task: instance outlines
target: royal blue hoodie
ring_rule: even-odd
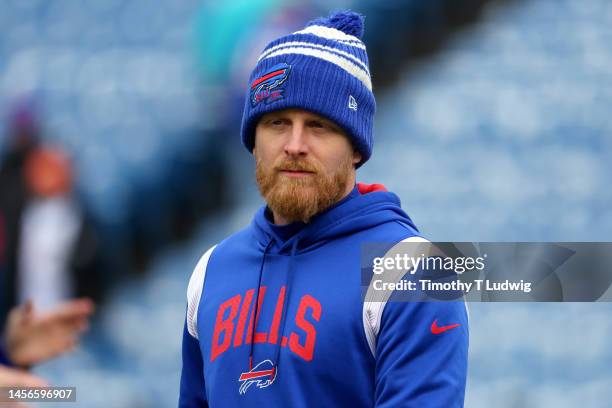
[[[332,207],[317,215],[307,224],[273,225],[266,207],[260,209],[249,226],[206,251],[196,266],[189,284],[187,313],[183,337],[183,365],[180,388],[179,407],[420,407],[462,407],[466,380],[468,343],[468,323],[464,302],[387,302],[373,307],[362,300],[360,261],[361,244],[369,242],[397,242],[419,238],[418,230],[400,206],[400,201],[395,194],[360,184],[348,196]],[[431,324],[435,322],[458,325],[455,329],[435,334]]]

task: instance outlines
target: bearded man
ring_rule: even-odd
[[[311,22],[304,29],[271,42],[262,53],[250,77],[241,130],[242,143],[255,156],[257,184],[266,204],[258,211],[250,225],[206,251],[194,269],[187,292],[187,309],[183,339],[183,361],[179,407],[463,407],[467,365],[468,334],[466,309],[462,302],[380,302],[373,305],[362,300],[360,249],[365,242],[423,241],[412,221],[401,208],[398,197],[381,186],[356,183],[356,169],[368,160],[372,151],[372,125],[375,108],[363,35],[363,17],[347,10]],[[442,329],[437,322],[453,323]]]

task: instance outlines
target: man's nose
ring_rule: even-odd
[[[308,146],[306,142],[306,135],[305,128],[303,124],[294,124],[291,128],[291,132],[288,137],[289,137],[285,146],[285,154],[292,156],[302,156],[308,154]]]

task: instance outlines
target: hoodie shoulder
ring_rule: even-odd
[[[368,242],[377,242],[398,243],[406,239],[414,237],[418,238],[422,238],[422,236],[412,223],[409,223],[401,219],[392,219],[383,223],[373,226],[368,229],[363,231],[365,238]]]
[[[244,251],[251,251],[261,246],[260,239],[256,233],[256,232],[252,222],[245,227],[230,235],[218,243],[215,253],[215,257],[217,258],[231,252],[234,256]]]
[[[231,262],[233,258],[241,255],[248,251],[252,251],[258,247],[252,226],[250,225],[229,236],[217,244],[208,249],[201,257],[195,267],[190,278],[187,293],[187,327],[188,331],[194,338],[198,339],[197,328],[197,318],[199,305],[203,295],[205,280],[210,264],[220,262]],[[214,257],[214,263],[210,260]]]
[[[253,238],[248,238],[253,236],[252,231],[249,231],[250,227],[247,227],[233,234],[211,247],[201,256],[192,273],[189,282],[187,292],[187,314],[186,318],[188,331],[194,338],[198,339],[197,328],[197,317],[199,305],[203,295],[205,279],[210,261],[214,251],[215,259],[228,253],[234,253],[240,245],[247,246],[249,241],[253,242]],[[231,252],[225,249],[231,246]]]

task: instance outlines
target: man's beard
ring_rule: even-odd
[[[273,212],[290,222],[299,221],[308,223],[312,217],[328,208],[340,200],[346,192],[353,166],[351,157],[346,157],[333,174],[326,174],[323,167],[304,159],[296,159],[286,158],[277,162],[272,166],[266,167],[256,155],[256,179],[261,194]],[[295,178],[280,174],[280,170],[307,171],[314,173],[305,177]]]

